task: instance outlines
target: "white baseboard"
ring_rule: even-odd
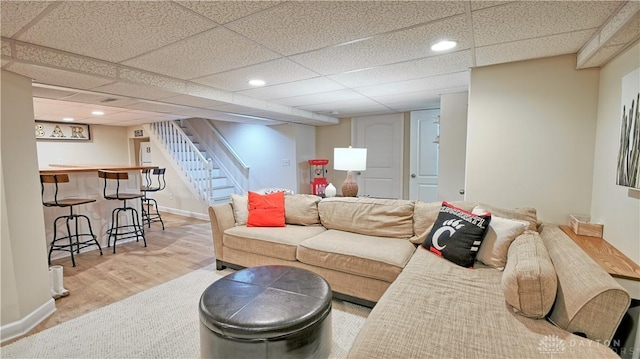
[[[22,319],[18,321],[4,325],[0,327],[0,343],[4,343],[5,341],[13,339],[27,333],[37,325],[56,311],[55,300],[51,297],[48,301]]]
[[[187,211],[182,210],[178,209],[170,208],[162,206],[158,206],[158,209],[162,212],[167,212],[169,213],[183,216],[193,218],[204,220],[209,220],[209,218],[208,214],[205,214]]]

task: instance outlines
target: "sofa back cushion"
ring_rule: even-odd
[[[527,228],[528,230],[537,231],[539,224],[537,218],[537,212],[535,208],[527,207],[508,209],[498,207],[487,204],[478,204],[481,208],[492,213],[492,215],[504,218],[529,222],[529,224]]]
[[[318,204],[322,198],[314,195],[304,194],[297,194],[295,195],[285,195],[285,220],[286,224],[305,225],[316,225],[320,224],[320,221],[318,209]]]
[[[502,287],[506,301],[517,314],[532,318],[544,318],[549,312],[555,301],[558,283],[555,269],[545,246],[539,234],[534,231],[527,231],[514,240],[508,250],[508,259],[502,277]]]
[[[414,202],[406,200],[376,199],[370,198],[339,197],[322,199],[318,205],[319,214],[322,225],[326,228],[381,237],[402,238],[411,238],[413,234],[413,222]]]

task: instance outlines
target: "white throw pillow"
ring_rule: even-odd
[[[248,214],[248,195],[230,194],[234,214],[236,226],[246,225]]]
[[[476,259],[486,265],[500,270],[504,270],[507,260],[507,255],[509,247],[515,238],[522,234],[529,225],[529,222],[517,220],[508,219],[492,215],[488,230],[484,239],[479,249]],[[483,208],[476,206],[471,213],[476,214],[483,214],[487,212]]]

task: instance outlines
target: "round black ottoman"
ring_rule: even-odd
[[[327,358],[330,354],[332,342],[331,302],[332,292],[327,282],[320,276],[310,271],[298,268],[285,266],[263,266],[240,270],[213,283],[202,294],[199,305],[201,354],[202,358]]]

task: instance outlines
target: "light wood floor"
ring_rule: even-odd
[[[150,229],[145,227],[147,245],[146,249],[141,241],[118,244],[116,254],[112,253],[112,248],[103,248],[103,256],[96,250],[87,251],[75,256],[77,266],[73,268],[69,257],[53,261],[51,265],[62,265],[64,269],[64,287],[70,291],[70,295],[56,300],[56,312],[33,329],[27,335],[33,334],[120,300],[147,289],[158,285],[215,262],[211,232],[209,221],[190,218],[165,213],[161,213],[165,226],[164,232],[159,222],[152,224]],[[20,338],[2,343],[6,345]]]

